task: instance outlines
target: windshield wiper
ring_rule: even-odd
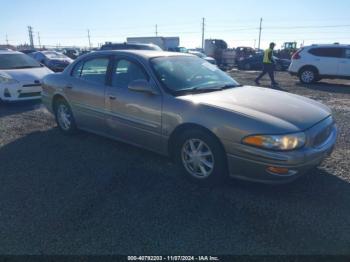
[[[191,88],[185,89],[181,89],[176,91],[177,94],[190,93],[210,92],[218,91],[230,88],[239,87],[243,86],[242,85],[236,84],[228,84],[224,85],[208,86],[199,86]]]
[[[221,90],[230,88],[242,86],[242,85],[231,84],[228,84],[219,86],[201,87],[196,87],[190,90],[197,91],[207,91],[205,90],[212,91]]]

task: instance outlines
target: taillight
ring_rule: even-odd
[[[303,49],[299,50],[292,55],[292,60],[296,60],[301,58],[300,54],[302,50]]]

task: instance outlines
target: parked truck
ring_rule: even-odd
[[[206,39],[205,42],[204,52],[207,56],[212,57],[216,60],[217,64],[221,69],[225,70],[233,68],[235,64],[236,53],[235,49],[229,49],[227,44],[224,40],[218,39]]]
[[[126,39],[128,43],[139,43],[150,44],[154,44],[158,46],[165,51],[172,50],[174,50],[179,47],[180,42],[180,38],[178,37],[130,37]]]

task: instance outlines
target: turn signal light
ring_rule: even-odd
[[[284,175],[289,174],[289,170],[288,168],[278,167],[269,167],[268,166],[267,171],[274,174]]]

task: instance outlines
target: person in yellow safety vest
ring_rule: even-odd
[[[259,86],[260,86],[260,84],[259,80],[264,76],[268,73],[271,80],[271,84],[273,88],[274,87],[278,86],[278,83],[275,81],[274,76],[274,70],[275,62],[273,58],[273,50],[275,47],[276,46],[275,43],[270,43],[270,47],[264,51],[263,64],[263,70],[259,76],[255,79],[255,83]]]

